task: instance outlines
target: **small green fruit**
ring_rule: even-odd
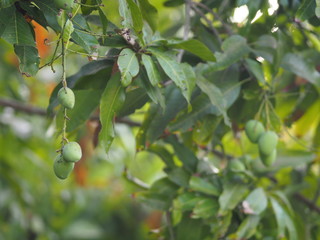
[[[229,162],[229,167],[231,171],[236,172],[242,172],[246,170],[245,165],[238,159],[234,159]]]
[[[63,157],[64,160],[68,162],[76,162],[80,160],[82,156],[82,153],[80,145],[76,142],[69,142],[64,146],[62,151]]]
[[[267,155],[265,155],[260,152],[260,157],[262,161],[265,166],[270,166],[275,162],[277,155],[277,151],[278,150],[274,149],[271,154]]]
[[[271,154],[276,148],[278,141],[278,137],[276,133],[272,131],[267,131],[260,136],[258,142],[259,151],[264,155],[271,155]]]
[[[72,9],[72,8],[74,4],[74,0],[54,0],[54,2],[57,8],[59,9],[63,9],[68,10]]]
[[[257,143],[259,138],[261,135],[261,134],[265,132],[264,126],[263,126],[261,122],[255,120],[251,120],[247,122],[245,126],[245,131],[247,136],[252,143]]]
[[[63,87],[59,90],[58,95],[58,100],[60,104],[66,108],[71,109],[74,107],[75,101],[75,96],[73,92],[70,88],[63,88]]]
[[[59,178],[61,179],[65,179],[69,176],[72,171],[74,167],[74,163],[72,162],[68,162],[64,161],[63,157],[60,155],[58,155],[55,160],[54,163],[54,167],[53,165],[55,175]]]

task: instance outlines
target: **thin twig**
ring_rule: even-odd
[[[296,193],[295,195],[294,193],[294,197],[298,200],[304,203],[309,209],[318,213],[319,215],[320,213],[320,208],[317,206],[310,200],[306,198],[302,195],[298,193]]]
[[[18,111],[33,115],[46,116],[47,114],[46,110],[41,108],[36,107],[31,105],[22,103],[22,102],[10,99],[8,99],[0,98],[0,106],[13,108],[14,109]]]
[[[224,23],[219,15],[207,6],[204,4],[200,2],[192,2],[192,4],[196,5],[206,10],[207,12],[211,13],[214,17],[215,18],[220,22],[225,30],[229,35],[233,35],[234,34],[231,28],[225,23]]]
[[[212,23],[205,15],[196,5],[192,5],[192,9],[196,12],[205,20],[208,25],[209,29],[213,32],[220,44],[222,43],[222,41],[219,35],[219,33],[213,25]]]
[[[191,5],[191,1],[189,0],[187,0],[185,4],[185,16],[184,33],[183,40],[187,40],[190,32],[190,21],[191,17],[190,15]],[[181,49],[177,57],[177,61],[180,62],[181,62],[184,52],[184,51],[185,50]]]

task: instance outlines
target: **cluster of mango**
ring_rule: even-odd
[[[245,127],[245,131],[247,136],[252,143],[258,144],[260,158],[265,166],[270,166],[275,162],[277,154],[277,150],[276,148],[278,141],[278,137],[276,133],[270,130],[266,131],[262,123],[256,120],[251,120],[246,123]]]

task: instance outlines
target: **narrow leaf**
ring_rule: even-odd
[[[194,176],[192,176],[190,180],[190,189],[201,192],[207,194],[215,196],[219,196],[220,195],[220,191],[216,186],[211,183],[200,177]]]
[[[223,115],[225,124],[229,126],[231,126],[231,124],[226,112],[226,103],[223,95],[219,88],[218,88],[212,83],[203,77],[204,76],[199,75],[196,82],[199,87],[203,92],[207,94],[212,104],[217,107],[221,114]]]
[[[263,189],[264,188],[257,188],[251,192],[245,200],[243,205],[245,210],[246,210],[246,207],[249,210],[248,214],[253,214],[257,215],[261,213],[267,208],[267,204],[268,204],[266,195]]]
[[[190,101],[191,95],[192,92],[195,85],[195,81],[196,79],[195,74],[191,66],[185,63],[184,64],[178,63],[176,59],[172,58],[172,56],[166,53],[154,48],[153,48],[149,50],[155,55],[161,66],[164,71],[180,89],[183,95],[188,102]]]
[[[151,57],[151,56],[144,54],[142,56],[142,62],[147,72],[148,77],[150,82],[153,86],[155,86],[161,82],[161,80],[159,72],[154,62]]]
[[[303,21],[307,20],[315,15],[315,12],[316,4],[315,0],[304,0],[300,6],[297,11],[296,16],[298,18],[302,21]]]
[[[189,39],[191,40],[181,41],[169,41],[168,46],[171,47],[181,49],[183,49],[192,53],[201,58],[205,61],[214,61],[216,60],[215,57],[212,52],[208,47],[198,40],[194,39]]]
[[[157,18],[158,20],[157,10],[154,6],[150,4],[148,0],[138,0],[141,12],[144,19],[149,25],[153,31],[156,31],[157,27]]]
[[[113,119],[115,115],[121,108],[125,100],[125,93],[124,89],[121,84],[120,79],[120,75],[121,74],[117,73],[112,76],[107,85],[102,95],[100,103],[100,119],[102,127],[99,138],[102,145],[105,149],[107,153],[110,147],[115,136],[114,128],[113,123]]]

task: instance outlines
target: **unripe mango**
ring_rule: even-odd
[[[265,132],[264,125],[263,127],[262,123],[256,120],[251,120],[247,122],[245,126],[245,131],[247,136],[252,143],[257,143],[259,138],[261,135],[261,134]]]
[[[75,96],[73,92],[70,88],[65,88],[63,87],[59,90],[58,95],[58,100],[60,104],[66,108],[71,109],[74,107],[75,101]]]
[[[232,159],[234,160],[230,160],[229,165],[229,169],[234,172],[241,172],[246,170],[244,169],[246,169],[244,164],[238,159]]]
[[[270,166],[275,162],[277,155],[277,151],[278,150],[274,149],[271,154],[267,155],[265,155],[260,152],[260,156],[261,160],[265,166]]]
[[[63,159],[68,162],[76,162],[80,160],[82,156],[82,153],[80,145],[76,142],[69,142],[64,146],[62,151]]]
[[[72,162],[68,162],[64,161],[63,157],[60,155],[58,155],[55,160],[54,163],[54,167],[53,165],[55,175],[59,178],[61,179],[65,179],[69,176],[72,171],[74,167],[74,163]]]
[[[272,131],[267,131],[260,136],[258,142],[259,151],[264,155],[271,155],[272,153],[276,148],[278,141],[278,137],[276,133]]]

